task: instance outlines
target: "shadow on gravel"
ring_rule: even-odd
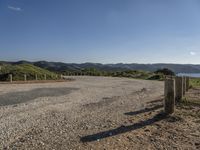
[[[163,108],[163,105],[156,105],[156,106],[149,108],[147,108],[140,110],[132,112],[128,112],[124,114],[126,115],[138,115],[139,114],[148,112],[156,110],[160,108]]]
[[[131,131],[139,129],[152,124],[161,120],[168,118],[170,118],[170,115],[169,117],[167,116],[163,113],[160,113],[158,114],[152,118],[148,119],[149,120],[142,121],[138,123],[136,123],[132,125],[127,126],[123,126],[113,129],[106,131],[105,131],[95,134],[90,135],[86,136],[80,138],[81,142],[90,142],[98,140],[109,137],[115,136],[119,134],[125,133]]]
[[[160,102],[163,102],[164,100],[162,97],[161,99],[157,99],[149,102],[147,102],[147,104],[151,103],[152,104]]]
[[[17,104],[24,103],[35,99],[41,97],[54,97],[59,96],[66,95],[70,93],[74,90],[79,90],[76,88],[39,88],[29,91],[23,91],[17,92],[7,93],[3,95],[0,95],[0,106],[5,106]]]

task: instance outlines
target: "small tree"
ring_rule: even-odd
[[[159,74],[160,73],[164,75],[169,75],[174,76],[175,74],[173,71],[167,68],[162,68],[164,69],[159,69],[153,73]]]

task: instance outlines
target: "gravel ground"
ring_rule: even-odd
[[[119,149],[130,149],[130,147],[126,147],[126,143],[117,138],[108,142],[105,140],[111,138],[108,136],[114,136],[116,137],[129,131],[120,130],[121,132],[112,129],[119,129],[126,123],[130,116],[128,113],[143,109],[152,101],[158,101],[163,95],[163,82],[139,80],[123,78],[99,77],[88,77],[72,77],[76,80],[71,82],[49,83],[25,84],[0,84],[0,149],[84,149],[113,149],[108,145],[120,145]],[[104,145],[100,146],[100,142],[104,142]],[[162,104],[161,104],[156,107],[162,107]],[[111,130],[113,132],[103,132]],[[132,149],[135,146],[131,145]]]

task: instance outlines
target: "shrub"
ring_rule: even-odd
[[[167,68],[162,68],[164,69],[159,69],[153,73],[160,74],[160,73],[164,75],[169,75],[174,76],[175,74],[173,71]]]

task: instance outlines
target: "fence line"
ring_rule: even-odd
[[[164,106],[164,110],[166,114],[170,114],[174,113],[175,103],[176,102],[180,102],[185,94],[189,89],[189,77],[182,76],[184,77],[178,77],[165,79],[164,94],[165,95],[164,100],[165,101],[164,104],[165,104]]]
[[[31,76],[31,79],[29,79],[27,74],[23,74],[20,78],[19,76],[20,79],[17,80],[13,77],[16,77],[12,74],[8,74],[8,81],[12,83],[14,81],[24,81],[24,82],[28,81],[32,81],[36,80],[34,81],[43,80],[47,80],[47,77],[50,77],[51,80],[66,79],[64,75],[63,77],[62,73],[60,76],[56,75],[51,75],[47,76],[47,74],[42,74],[44,75],[39,74],[41,75],[36,74]]]

